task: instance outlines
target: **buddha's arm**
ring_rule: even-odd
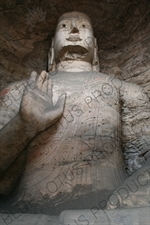
[[[20,113],[18,113],[11,121],[2,128],[0,132],[1,138],[1,142],[0,161],[0,175],[2,175],[5,170],[14,162],[17,157],[31,140],[30,133],[28,132],[27,131],[31,129],[31,125],[26,124],[23,120],[20,115]],[[34,137],[36,133],[33,128],[34,134],[33,132],[32,137]]]
[[[13,160],[14,160],[12,164],[7,168],[8,164],[7,166],[5,160],[6,155],[2,157],[2,143],[6,138],[6,136],[2,137],[3,132],[3,136],[6,131],[6,129],[8,129],[8,133],[6,143],[8,142],[9,144],[9,133],[10,135],[8,123],[9,125],[11,124],[12,125],[11,130],[12,128],[16,129],[16,125],[14,127],[12,121],[14,121],[14,117],[18,114],[23,91],[24,91],[25,86],[26,82],[25,80],[23,81],[15,82],[6,87],[5,89],[0,92],[0,130],[0,145],[1,143],[0,150],[0,165],[5,164],[6,170],[2,170],[0,174],[0,196],[8,196],[19,180],[23,172],[25,167],[26,157],[26,149],[24,152],[24,150],[20,153],[16,159],[14,157]],[[14,136],[14,133],[10,134]],[[20,150],[21,151],[21,147]]]
[[[46,72],[42,72],[38,79],[36,73],[32,73],[31,77],[27,83],[26,87],[23,94],[19,110],[15,117],[2,128],[0,132],[1,137],[0,166],[0,174],[1,178],[0,187],[0,193],[2,193],[6,190],[4,190],[8,184],[8,191],[11,185],[7,178],[13,174],[15,174],[15,181],[17,178],[17,174],[20,173],[22,167],[24,166],[25,152],[23,151],[25,148],[35,136],[35,135],[49,127],[55,123],[61,116],[63,112],[65,96],[64,95],[60,97],[57,103],[53,106],[52,102],[51,83]]]
[[[125,82],[124,82],[121,88],[122,111],[122,127],[124,154],[125,160],[127,164],[127,168],[129,173],[132,173],[143,165],[149,156],[150,152],[150,101],[148,97],[144,92],[144,91],[140,86],[133,84]]]

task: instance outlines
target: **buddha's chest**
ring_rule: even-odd
[[[120,128],[120,115],[121,107],[119,93],[117,89],[111,84],[110,84],[101,78],[97,78],[93,79],[87,79],[75,82],[71,80],[67,81],[68,82],[63,81],[60,83],[57,82],[57,86],[54,81],[53,92],[54,103],[58,98],[61,94],[65,92],[67,94],[64,112],[62,117],[59,123],[61,128],[67,128],[67,136],[77,136],[83,139],[87,138],[87,136],[93,136],[94,140],[98,136],[110,136],[110,133],[114,132],[114,130]]]

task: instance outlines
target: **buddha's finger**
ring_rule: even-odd
[[[52,82],[50,78],[48,80],[48,88],[47,93],[52,99]]]
[[[29,79],[27,80],[26,85],[24,90],[23,95],[26,95],[28,92],[28,90],[32,89],[32,90],[36,88],[37,73],[38,72],[33,71],[31,74]]]
[[[46,126],[47,128],[56,123],[58,120],[62,115],[64,110],[66,99],[66,94],[64,94],[66,93],[62,94],[59,98],[57,102],[53,107],[52,110],[51,109],[47,115],[49,119],[49,122],[47,122],[47,126]]]
[[[36,71],[33,71],[30,76],[30,77],[27,81],[27,86],[28,86],[32,89],[34,89],[36,87],[37,73]]]
[[[49,76],[47,72],[45,75],[45,78],[41,89],[43,93],[47,93],[48,89],[48,82]]]
[[[46,77],[46,73],[47,75],[46,71],[42,71],[40,75],[37,80],[37,86],[41,91],[42,89],[42,87]]]
[[[33,71],[30,76],[30,79],[34,80],[35,82],[37,78],[37,74],[38,75],[36,71]]]
[[[66,100],[67,95],[65,94],[67,93],[64,93],[60,95],[58,99],[56,104],[53,106],[53,110],[54,110],[56,114],[57,111],[58,114],[63,112]]]

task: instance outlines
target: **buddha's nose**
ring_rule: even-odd
[[[75,27],[72,28],[70,33],[79,33],[79,30]]]

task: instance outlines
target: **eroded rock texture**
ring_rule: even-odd
[[[125,0],[117,0],[83,1],[79,0],[75,1],[53,0],[42,0],[26,1],[14,0],[8,1],[2,1],[0,5],[1,23],[1,32],[0,41],[1,50],[0,54],[1,62],[1,88],[3,88],[7,83],[29,77],[31,71],[35,70],[39,72],[47,67],[47,54],[50,46],[51,38],[54,34],[55,29],[58,17],[65,12],[74,10],[83,12],[90,16],[92,20],[95,34],[98,40],[99,54],[101,68],[101,72],[132,82],[139,84],[145,87],[145,91],[149,93],[150,79],[149,70],[150,66],[150,62],[149,44],[148,46],[150,32],[149,23],[149,17],[150,5],[148,0],[139,0],[135,1]]]
[[[0,55],[1,59],[1,88],[14,81],[28,78],[31,72],[35,70],[39,73],[47,68],[47,54],[49,50],[51,38],[53,37],[58,18],[65,12],[75,10],[84,12],[91,17],[93,24],[95,36],[98,40],[99,53],[101,72],[124,80],[138,84],[144,87],[145,92],[150,95],[150,70],[149,35],[150,31],[149,24],[149,2],[145,0],[137,1],[121,0],[81,1],[65,1],[61,0],[55,1],[22,1],[18,0],[9,2],[8,0],[2,2],[0,7],[1,13],[1,51]],[[50,213],[50,207],[47,203],[47,194],[44,188],[39,192],[46,182],[41,180],[38,182],[37,175],[41,176],[40,167],[43,168],[44,173],[52,178],[50,171],[43,162],[48,159],[47,153],[45,150],[46,143],[42,140],[40,144],[45,145],[42,149],[41,145],[35,156],[32,148],[38,150],[34,142],[31,147],[30,156],[27,160],[33,165],[32,169],[27,163],[27,172],[21,187],[25,188],[27,175],[31,175],[31,178],[27,184],[27,186],[36,180],[39,184],[33,184],[32,197],[35,191],[39,200],[39,195],[44,196],[45,204],[44,213]],[[124,93],[123,100],[127,102],[121,113],[125,118],[124,123],[128,130],[123,127],[123,131],[127,131],[126,136],[131,125],[134,126],[138,125],[141,129],[141,123],[136,121],[142,118],[147,119],[148,112],[140,117],[138,113],[145,113],[143,106],[148,108],[146,104],[149,100],[144,101],[143,95],[136,99],[136,93],[141,93],[133,88],[129,90],[127,89],[120,94]],[[140,139],[142,133],[138,132],[138,138],[133,134],[130,140],[128,137],[123,139],[124,143],[137,140],[139,150],[144,144],[143,139]],[[61,154],[57,154],[54,162],[54,168],[63,162],[63,158]],[[96,169],[94,167],[94,187],[97,187],[97,177],[100,177]],[[67,105],[78,102],[79,96],[72,96],[71,101]],[[38,206],[32,208],[29,212],[36,213],[41,213]],[[84,183],[87,184],[87,180],[77,179],[76,184]],[[68,161],[74,155],[67,152]],[[132,115],[132,110],[135,106],[138,110]],[[57,92],[57,85],[55,85],[55,75],[54,77],[55,92]],[[130,144],[125,146],[127,150],[132,147]],[[81,81],[76,88],[82,90],[83,87],[80,88]],[[68,146],[67,140],[61,148]],[[110,128],[111,121],[105,120]],[[83,122],[78,124],[81,131]],[[55,145],[55,140],[58,140],[57,135],[52,144]],[[82,100],[79,105],[85,107]],[[77,109],[74,113],[82,111]],[[146,129],[145,133],[149,131],[146,125]],[[119,185],[114,184],[113,189]],[[68,85],[68,90],[70,90],[71,85]],[[87,199],[92,200],[87,194]],[[66,83],[62,90],[66,89]],[[12,206],[15,213],[15,205]],[[40,161],[39,156],[44,158]],[[52,206],[56,213],[57,209]],[[114,120],[113,113],[110,113]],[[103,115],[100,121],[105,118]],[[92,122],[95,123],[95,116]],[[93,183],[90,180],[89,186]],[[73,94],[76,92],[72,88]],[[136,132],[139,127],[135,127]],[[70,145],[70,150],[74,147]],[[45,176],[45,180],[50,178]],[[80,202],[85,202],[82,198]],[[86,112],[91,113],[90,111],[85,110]],[[64,136],[64,130],[61,135]],[[116,178],[116,172],[113,171]],[[130,96],[133,97],[131,102]],[[126,116],[130,113],[130,117]],[[38,174],[34,174],[35,170]],[[90,127],[90,124],[85,125]],[[138,115],[136,118],[136,112]],[[116,182],[114,177],[114,183]],[[64,208],[57,210],[63,210]]]

